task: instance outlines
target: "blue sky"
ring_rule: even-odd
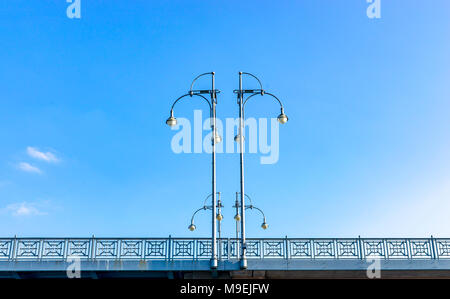
[[[266,89],[283,99],[289,122],[280,128],[280,159],[275,165],[260,165],[258,154],[246,154],[246,191],[265,212],[270,228],[263,232],[259,214],[248,212],[247,234],[251,237],[299,237],[450,236],[450,5],[449,1],[381,0],[381,19],[369,19],[366,14],[367,4],[365,0],[277,1],[180,1],[81,1],[81,19],[67,19],[65,0],[18,1],[0,0],[0,236],[140,236],[144,237],[185,236],[208,236],[210,232],[210,214],[200,214],[196,222],[198,230],[192,233],[187,230],[191,214],[210,192],[210,154],[174,154],[169,146],[174,133],[164,123],[173,100],[187,91],[191,81],[197,74],[215,70],[217,87],[222,90],[219,98],[218,118],[236,117],[238,110],[232,90],[238,87],[237,71],[257,73]],[[234,225],[232,204],[239,185],[239,159],[237,154],[219,154],[218,159],[218,190],[222,192],[224,205],[223,235],[233,237]],[[275,103],[260,98],[247,106],[247,117],[276,117],[279,111]],[[204,109],[202,102],[193,102],[177,106],[177,115],[193,119],[193,109]],[[198,87],[209,87],[203,81]]]

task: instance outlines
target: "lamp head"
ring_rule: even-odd
[[[284,114],[284,110],[285,109],[281,108],[281,113],[278,117],[277,119],[279,123],[284,124],[288,122],[288,117]]]
[[[219,214],[216,215],[216,219],[219,221],[222,221],[223,219],[223,215],[219,213]]]
[[[241,136],[242,135],[238,134],[234,137],[234,141],[238,143],[242,142],[241,141]],[[242,140],[245,141],[245,137],[242,137]]]
[[[222,137],[218,134],[217,130],[215,133],[215,143],[219,143],[222,142]]]
[[[196,226],[192,223],[191,223],[188,228],[190,231],[194,231],[196,228]]]
[[[173,115],[173,110],[171,110],[171,112],[170,117],[166,120],[166,124],[171,127],[173,127],[177,124],[177,120]]]
[[[261,226],[265,231],[269,226],[266,222],[267,221],[264,221]]]
[[[234,217],[234,218],[236,221],[240,221],[241,219],[241,218],[240,214],[237,213]]]

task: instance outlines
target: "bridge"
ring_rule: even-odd
[[[82,277],[98,278],[109,277],[208,278],[214,277],[237,278],[289,278],[312,277],[366,277],[366,270],[378,260],[383,277],[450,277],[450,239],[436,238],[335,238],[326,239],[282,238],[246,239],[248,269],[241,270],[239,264],[240,239],[218,238],[218,267],[215,271],[210,270],[211,247],[211,238],[91,238],[0,238],[0,278],[59,277],[66,277],[66,271],[75,259],[79,261]]]

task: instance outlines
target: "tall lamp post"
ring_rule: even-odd
[[[244,134],[244,107],[248,100],[256,95],[262,95],[260,96],[268,95],[275,99],[280,104],[281,112],[277,119],[281,124],[285,124],[288,120],[288,118],[284,113],[284,108],[281,101],[274,95],[265,91],[260,80],[254,74],[243,72],[239,72],[239,89],[234,91],[237,95],[239,110],[239,127],[238,134],[234,140],[240,144],[240,193],[241,203],[240,202],[241,215],[241,269],[247,269],[246,249],[245,228],[245,212],[246,208],[245,203],[244,180],[244,151],[243,153],[245,139]],[[255,78],[259,85],[260,89],[243,89],[242,76],[245,75]],[[244,95],[249,94],[249,96],[244,99]]]
[[[211,240],[212,244],[211,261],[210,267],[213,269],[217,268],[218,264],[217,251],[216,222],[216,207],[217,203],[216,198],[216,161],[215,144],[221,141],[221,139],[216,129],[216,114],[217,94],[221,92],[215,89],[215,72],[209,72],[197,76],[192,82],[189,92],[176,99],[172,105],[169,118],[166,120],[166,124],[172,127],[178,123],[174,115],[174,107],[180,100],[188,96],[191,97],[195,96],[203,99],[207,102],[210,109],[210,113],[212,137],[212,190],[211,194],[212,202],[212,235]],[[204,76],[211,76],[211,89],[207,90],[197,90],[193,89],[195,83],[199,78]],[[206,98],[209,94],[210,99]]]

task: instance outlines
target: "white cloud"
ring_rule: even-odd
[[[32,165],[26,162],[21,162],[18,164],[18,168],[23,171],[33,173],[41,174],[42,172],[39,168]]]
[[[23,202],[21,203],[16,203],[8,205],[5,210],[9,212],[14,216],[18,216],[16,217],[22,216],[43,215],[47,214],[43,212],[38,209],[35,204],[31,203]]]
[[[36,148],[32,147],[28,146],[30,147],[27,147],[27,151],[28,155],[34,158],[45,161],[51,163],[55,163],[60,161],[60,159],[56,157],[53,153],[49,152],[45,152],[45,153],[40,151]]]

